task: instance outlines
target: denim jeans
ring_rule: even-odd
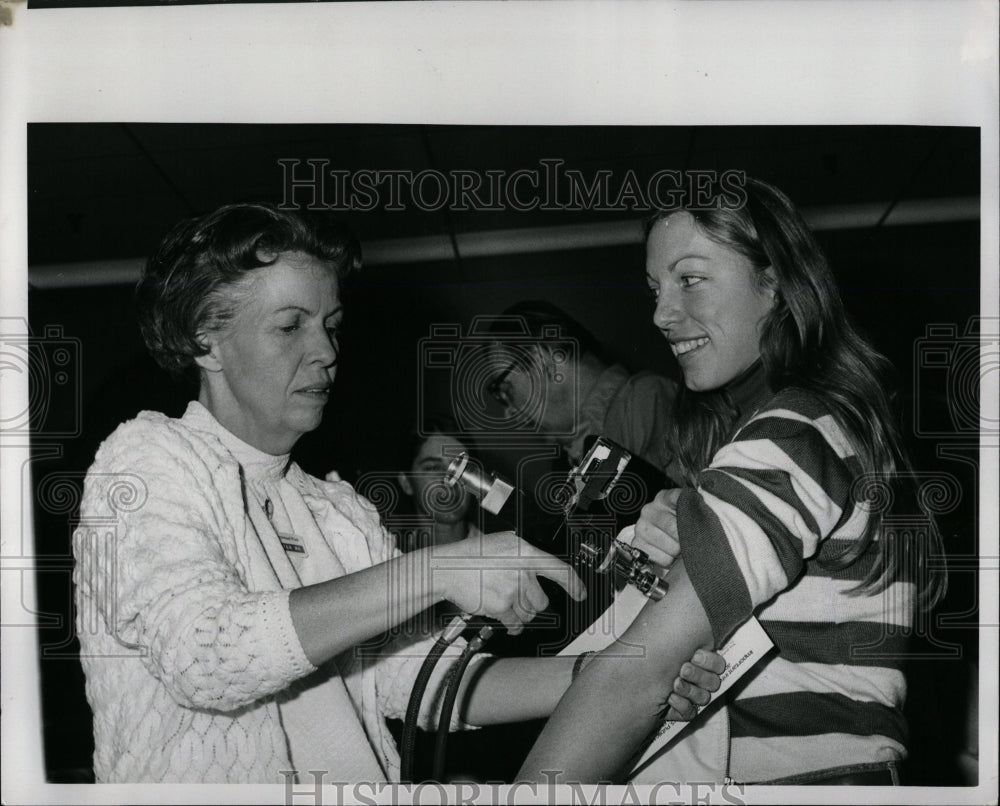
[[[839,784],[850,785],[901,785],[896,761],[892,761],[861,763],[817,770],[767,781],[753,782],[757,784],[786,785],[835,785]],[[866,774],[877,774],[887,770],[889,774],[884,781],[876,780],[865,783]]]

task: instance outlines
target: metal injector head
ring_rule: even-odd
[[[494,474],[485,472],[471,461],[467,452],[462,452],[451,461],[445,475],[445,482],[449,487],[459,483],[479,501],[481,508],[494,515],[498,515],[514,491],[514,487]]]
[[[617,539],[608,540],[599,536],[600,529],[583,528],[575,559],[578,564],[592,568],[599,574],[609,574],[635,587],[650,599],[659,600],[666,594],[667,584],[663,578],[667,571],[652,563],[646,553]],[[586,513],[594,503],[607,499],[608,495],[621,478],[632,457],[628,451],[616,443],[603,437],[598,437],[578,467],[571,471],[568,482],[574,489],[565,506],[566,519],[581,518],[586,526]]]

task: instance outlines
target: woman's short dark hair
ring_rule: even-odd
[[[412,427],[404,439],[399,444],[399,449],[397,460],[398,468],[408,473],[414,461],[427,440],[436,435],[452,437],[463,445],[471,457],[475,458],[477,453],[477,447],[475,439],[471,435],[462,433],[456,421],[450,414],[440,413],[432,413],[423,418],[419,425]]]
[[[256,269],[274,264],[284,252],[302,252],[329,265],[341,280],[360,266],[360,245],[347,228],[261,203],[227,205],[208,214],[180,222],[168,234],[146,264],[136,291],[140,331],[149,351],[160,367],[179,375],[193,367],[195,358],[209,351],[198,335],[222,328],[234,315],[237,301],[225,292]]]

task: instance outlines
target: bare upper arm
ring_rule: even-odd
[[[621,684],[649,687],[662,690],[663,696],[669,693],[673,681],[683,663],[689,660],[697,649],[715,644],[709,620],[680,558],[673,566],[667,579],[668,591],[661,600],[648,602],[621,636],[601,653],[602,662]]]

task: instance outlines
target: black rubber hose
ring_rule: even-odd
[[[404,783],[413,783],[413,766],[420,709],[424,694],[434,669],[446,649],[461,633],[467,621],[460,617],[455,617],[435,643],[425,659],[417,675],[408,703],[401,740],[400,780]]]
[[[444,779],[449,730],[454,707],[461,682],[467,667],[472,658],[492,635],[492,627],[484,626],[479,632],[467,645],[463,651],[452,672],[443,702],[439,720],[435,746],[432,780],[440,782]]]

